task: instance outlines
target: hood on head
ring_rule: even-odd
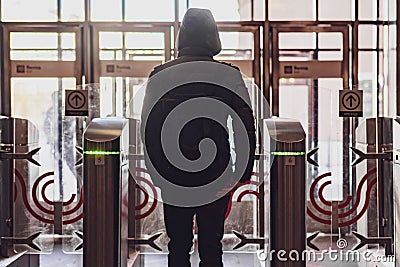
[[[217,55],[221,50],[221,44],[216,23],[210,10],[207,9],[191,8],[186,11],[186,12],[182,21],[177,38],[177,46],[178,52],[185,48],[200,48],[208,50],[214,55]]]

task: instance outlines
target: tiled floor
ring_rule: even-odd
[[[244,267],[242,266],[251,267],[257,267],[262,266],[258,262],[255,254],[245,253],[247,254],[241,253],[225,253],[223,257],[224,266],[229,267]],[[154,267],[163,267],[167,266],[167,257],[164,253],[163,255],[157,254],[148,254],[150,255],[145,255],[144,260],[144,265],[145,267],[149,266]],[[199,261],[198,254],[194,253],[191,258],[192,266],[199,266]]]
[[[310,249],[308,252],[316,253],[312,259],[307,262],[307,267],[364,267],[377,266],[394,267],[394,263],[382,264],[376,264],[368,265],[362,260],[353,260],[353,258],[345,258],[334,260],[325,252],[324,256],[320,253],[324,250],[332,250],[341,251],[335,246],[336,242],[332,237],[326,236],[322,236],[315,239],[314,244],[320,248],[319,252]],[[40,267],[82,267],[82,254],[65,254],[60,247],[55,246],[53,254],[44,254],[40,256]],[[227,267],[263,267],[262,261],[259,259],[263,257],[255,253],[243,252],[225,252],[223,256],[224,266]],[[163,253],[149,253],[147,254],[141,254],[137,262],[142,262],[134,267],[167,267],[167,254]],[[197,249],[191,256],[192,267],[197,267],[199,264],[199,259]],[[357,240],[348,238],[349,244],[349,248],[353,247]]]
[[[61,252],[55,252],[52,254],[42,255],[40,262],[41,262],[40,267],[82,267],[82,255],[76,254],[65,254]],[[223,259],[225,267],[262,267],[262,266],[256,255],[251,253],[225,253]],[[330,260],[329,257],[325,257],[323,261],[318,260],[316,261],[307,261],[307,267],[354,267],[379,266],[394,267],[393,263],[377,265],[375,264],[371,265],[367,265],[363,262],[347,260],[342,261],[334,260]],[[142,256],[143,265],[141,267],[167,267],[167,254],[147,254]],[[197,253],[194,253],[191,258],[192,266],[197,267],[199,262]]]

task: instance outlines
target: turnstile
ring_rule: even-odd
[[[41,165],[32,157],[39,151],[38,144],[38,130],[31,122],[25,119],[1,116],[0,119],[0,229],[1,245],[0,266],[39,266],[39,255],[28,255],[29,246],[37,251],[41,249],[32,241],[42,233],[37,231],[39,227],[35,226],[35,220],[31,218],[27,212],[26,204],[22,200],[22,195],[28,193],[17,191],[17,184],[24,185],[26,190],[32,182],[31,178],[36,177],[38,169],[30,167]],[[15,178],[15,172],[19,174],[17,182]]]
[[[368,206],[366,211],[366,215],[359,219],[357,223],[357,232],[369,238],[383,238],[394,240],[395,223],[394,214],[397,209],[396,188],[397,183],[393,172],[397,167],[392,164],[396,162],[396,146],[400,149],[400,145],[396,139],[399,137],[399,121],[391,118],[380,117],[367,119],[356,128],[356,148],[352,148],[354,152],[358,155],[356,161],[352,164],[356,166],[357,182],[357,189],[360,191],[365,183],[375,191],[363,193],[360,202]],[[391,245],[385,245],[386,254],[393,254],[394,248],[394,242],[390,241]],[[365,173],[375,174],[369,177]]]
[[[306,262],[302,258],[302,254],[306,248],[306,233],[305,214],[306,200],[305,196],[306,174],[306,155],[305,151],[306,147],[306,135],[299,121],[295,120],[278,118],[264,120],[264,154],[268,157],[264,160],[271,163],[269,188],[270,198],[265,200],[269,202],[270,212],[269,219],[266,223],[265,233],[269,233],[269,238],[266,239],[267,256],[270,262],[270,266],[276,267],[281,266],[286,266],[295,267],[306,266]]]
[[[87,128],[84,134],[84,160],[83,164],[84,170],[84,223],[83,232],[84,266],[87,267],[118,267],[127,266],[128,250],[128,213],[127,206],[123,205],[123,201],[128,201],[128,190],[129,166],[128,162],[129,140],[129,129],[127,119],[107,118],[103,119],[94,119]]]

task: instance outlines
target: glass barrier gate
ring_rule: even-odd
[[[62,162],[61,158],[63,137],[61,123],[63,88],[76,88],[77,84],[82,84],[82,63],[81,58],[82,50],[82,27],[78,24],[71,24],[67,26],[60,26],[54,23],[42,24],[31,24],[27,26],[22,23],[10,23],[4,26],[2,33],[5,66],[4,77],[4,84],[6,95],[2,96],[6,100],[2,112],[11,116],[4,119],[1,131],[12,133],[15,138],[10,144],[6,139],[2,140],[2,148],[7,153],[14,153],[13,160],[9,165],[12,170],[1,169],[4,175],[14,174],[9,188],[13,188],[13,215],[7,218],[11,230],[8,235],[2,234],[2,238],[9,237],[9,242],[15,253],[50,254],[57,250],[62,238],[62,228],[67,227],[72,222],[64,216],[72,210],[77,201],[72,195],[76,190],[73,185],[75,177],[70,180],[66,179],[62,176]],[[3,257],[7,250],[6,246],[7,242],[2,239]],[[29,161],[21,161],[24,157]],[[14,123],[4,123],[10,120]],[[70,197],[70,201],[63,200]]]

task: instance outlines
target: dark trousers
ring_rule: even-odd
[[[167,234],[170,239],[168,246],[169,251],[168,258],[168,267],[190,267],[190,251],[193,244],[193,217],[196,215],[198,230],[198,247],[200,259],[200,267],[222,267],[222,246],[221,241],[224,234],[224,219],[229,202],[229,194],[216,201],[206,205],[197,207],[178,207],[169,205],[164,203],[164,218]]]

